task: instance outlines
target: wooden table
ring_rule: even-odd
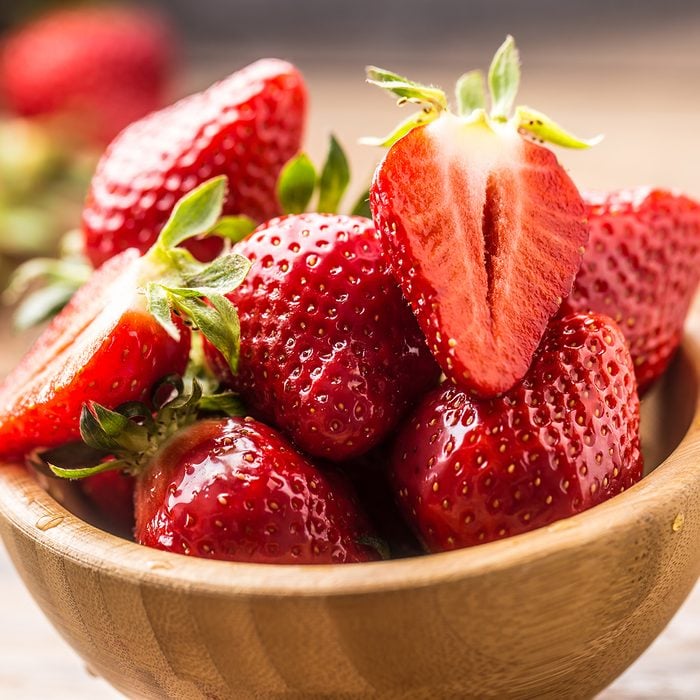
[[[698,128],[700,57],[697,47],[698,26],[671,26],[662,22],[645,32],[626,32],[624,36],[601,33],[594,45],[587,36],[570,42],[564,53],[555,41],[527,42],[522,47],[526,68],[523,101],[545,111],[582,136],[605,131],[606,141],[590,153],[561,153],[561,158],[582,187],[605,188],[649,182],[679,188],[700,197],[700,132]],[[81,662],[42,617],[13,571],[4,551],[0,551],[0,696],[12,700],[117,698],[117,694],[100,679],[89,676]],[[368,179],[379,152],[354,146],[359,136],[385,134],[401,115],[380,93],[362,84],[363,57],[349,62],[331,51],[322,59],[297,47],[288,53],[307,73],[312,95],[312,110],[308,141],[311,154],[319,158],[331,127],[349,148],[358,180],[354,191],[360,191],[363,176]],[[629,670],[599,697],[604,700],[696,700],[700,695],[700,589],[699,585],[680,612],[653,646]],[[432,68],[407,56],[387,56],[377,47],[376,63],[391,61],[387,66],[446,86],[464,69],[481,63],[494,47],[483,48],[478,41],[459,47],[441,47],[431,54]],[[211,47],[194,52],[200,66],[190,82],[201,85],[258,56],[254,49],[242,43],[236,47]],[[11,337],[6,326],[0,326],[3,348],[0,358],[0,375],[10,366],[27,339]]]

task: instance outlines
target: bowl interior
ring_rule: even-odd
[[[646,476],[659,466],[674,450],[686,434],[691,424],[697,402],[698,378],[686,348],[681,348],[663,377],[642,400],[641,421],[641,432]],[[37,478],[44,489],[67,510],[92,525],[119,537],[130,539],[130,533],[116,531],[103,521],[100,514],[81,493],[66,481],[37,473]]]

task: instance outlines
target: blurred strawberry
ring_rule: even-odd
[[[154,14],[134,7],[107,6],[66,8],[53,11],[21,27],[7,37],[0,58],[0,90],[9,109],[18,115],[50,118],[80,137],[107,144],[127,124],[162,106],[173,69],[173,37],[161,18]]]
[[[30,257],[56,252],[60,237],[74,225],[80,215],[84,194],[94,163],[88,154],[68,147],[35,121],[21,118],[0,120],[0,262],[6,262],[7,275],[0,274],[0,286],[4,286],[10,271],[22,261]]]
[[[95,267],[127,247],[137,247],[143,252],[150,247],[178,198],[213,175],[226,175],[230,191],[224,207],[224,214],[245,214],[261,222],[281,212],[274,190],[280,169],[299,149],[305,117],[306,91],[302,76],[294,66],[283,61],[268,59],[258,61],[231,75],[202,92],[194,94],[133,124],[111,143],[98,165],[89,190],[82,221],[86,254]],[[187,246],[201,260],[211,260],[221,250],[221,240],[189,241]]]
[[[79,483],[83,494],[96,509],[101,518],[107,526],[121,533],[130,533],[134,526],[134,478],[124,472],[116,471],[107,471],[90,476]]]

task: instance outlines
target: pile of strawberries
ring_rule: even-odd
[[[292,65],[278,60],[259,61],[207,89],[130,125],[110,144],[96,169],[82,216],[84,252],[97,269],[0,387],[0,456],[28,460],[76,483],[112,528],[128,528],[139,543],[183,554],[247,562],[343,563],[466,547],[528,531],[583,511],[633,486],[642,477],[638,397],[664,372],[680,342],[684,320],[700,275],[700,204],[668,191],[640,190],[582,197],[545,142],[576,149],[590,146],[530,107],[513,107],[519,79],[519,56],[510,37],[496,54],[486,79],[476,70],[459,79],[455,115],[442,91],[372,67],[368,78],[418,110],[381,143],[389,148],[368,193],[349,216],[335,213],[349,183],[347,161],[335,139],[320,175],[300,149],[308,97],[302,77]]]

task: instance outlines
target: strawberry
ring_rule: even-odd
[[[431,552],[475,545],[531,530],[586,510],[624,491],[642,477],[642,459],[639,440],[639,409],[633,365],[621,330],[606,316],[578,314],[553,321],[524,380],[500,398],[478,399],[448,383],[428,394],[397,438],[391,462],[391,476],[404,514]]]
[[[119,471],[106,471],[86,478],[80,482],[81,491],[97,512],[100,519],[109,527],[120,533],[129,533],[133,531],[134,523],[134,478]]]
[[[43,333],[18,366],[0,386],[0,457],[18,457],[37,447],[55,447],[78,437],[81,406],[88,397],[112,407],[147,396],[155,382],[166,374],[183,372],[189,356],[190,332],[179,317],[189,318],[224,351],[230,362],[235,362],[236,341],[231,329],[235,321],[235,311],[221,293],[229,291],[245,275],[249,263],[235,254],[218,260],[209,267],[199,264],[185,251],[174,246],[192,236],[203,234],[215,227],[225,195],[225,184],[220,177],[204,184],[179,203],[154,246],[144,258],[137,251],[130,248],[101,267]],[[207,298],[212,305],[206,305],[201,298]]]
[[[173,69],[173,37],[161,18],[155,14],[134,8],[102,7],[58,9],[18,29],[7,38],[0,59],[0,88],[10,109],[17,115],[49,117],[62,122],[61,126],[74,135],[91,137],[98,142],[107,143],[126,125],[163,106]]]
[[[386,267],[372,222],[364,217],[313,213],[286,216],[269,221],[233,249],[251,261],[251,272],[241,286],[229,296],[240,316],[241,349],[238,372],[234,375],[211,348],[207,349],[209,361],[220,378],[239,392],[251,408],[263,419],[283,430],[297,445],[311,455],[333,460],[343,460],[361,454],[377,444],[397,423],[405,409],[437,380],[439,372],[411,313]]]
[[[148,406],[135,407],[133,402],[120,413],[88,401],[81,416],[81,435],[97,457],[112,453],[112,462],[102,460],[94,467],[65,469],[51,464],[54,474],[66,478],[93,477],[111,469],[125,470],[135,477],[136,541],[147,546],[183,554],[234,561],[272,563],[344,563],[379,559],[377,544],[365,515],[360,511],[348,485],[339,476],[322,472],[271,428],[248,417],[209,418],[197,421],[203,398],[199,384],[193,381],[191,392],[185,391],[183,381],[173,381],[171,395],[159,405],[154,419]],[[209,406],[220,397],[208,396]]]
[[[602,194],[591,194],[586,196],[591,234],[589,243],[571,293],[564,301],[561,312],[592,311],[611,316],[619,323],[625,335],[634,362],[639,391],[643,392],[664,372],[681,341],[685,319],[700,278],[700,204],[684,196],[661,190],[641,188]]]
[[[370,81],[400,96],[401,101],[420,102],[424,108],[382,143],[392,146],[375,173],[371,189],[371,208],[386,257],[444,373],[457,384],[480,395],[494,395],[506,391],[524,376],[549,320],[571,288],[588,235],[583,203],[577,190],[552,152],[523,138],[523,133],[564,146],[582,148],[591,144],[572,137],[539,112],[521,106],[509,117],[519,80],[518,55],[510,36],[494,57],[489,76],[493,107],[487,115],[481,78],[477,72],[465,75],[458,85],[460,116],[448,112],[446,94],[435,88],[423,86],[381,69],[369,68]]]
[[[305,117],[306,89],[300,73],[287,62],[269,59],[256,62],[202,92],[190,96],[131,125],[113,141],[99,162],[88,193],[82,220],[86,256],[97,266],[126,247],[135,247],[144,252],[150,247],[177,200],[187,191],[214,175],[227,175],[230,188],[224,208],[226,214],[243,213],[259,221],[281,213],[274,189],[281,166],[299,149]],[[211,238],[192,250],[201,259],[210,259],[220,251],[221,242]]]
[[[186,428],[159,451],[138,483],[136,502],[136,540],[142,544],[161,549],[211,558],[262,563],[344,563],[379,559],[377,552],[362,541],[370,535],[369,521],[360,512],[346,484],[315,467],[271,428],[250,418],[231,418],[224,420],[205,420]]]

